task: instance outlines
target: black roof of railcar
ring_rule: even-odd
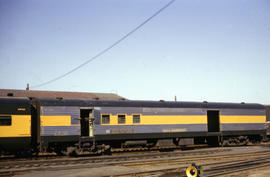
[[[41,98],[40,102],[42,106],[71,106],[90,107],[94,106],[107,107],[112,107],[116,106],[123,107],[156,107],[177,108],[210,108],[214,109],[223,108],[244,109],[264,109],[264,106],[260,104],[250,103],[228,103],[206,102],[184,102],[162,101],[148,101],[126,100],[101,100],[79,99],[59,99]]]
[[[23,97],[0,97],[0,104],[3,105],[9,104],[10,105],[30,105],[30,101],[29,98]]]
[[[30,102],[29,98],[22,98],[4,97],[0,97],[0,114],[30,114]],[[25,108],[25,111],[24,109],[20,111],[18,108]]]

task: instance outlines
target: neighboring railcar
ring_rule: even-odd
[[[266,115],[266,121],[267,133],[267,137],[270,138],[270,105],[265,105]]]
[[[35,133],[31,129],[31,106],[30,102],[28,98],[0,98],[0,155],[2,151],[14,153],[24,151],[28,151],[32,148],[31,139],[31,132]]]

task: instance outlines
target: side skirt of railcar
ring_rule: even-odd
[[[101,145],[110,146],[118,145],[120,148],[122,143],[129,141],[133,141],[144,140],[147,142],[156,142],[163,139],[173,139],[171,140],[180,139],[186,139],[190,138],[194,139],[195,145],[196,142],[203,143],[207,143],[211,145],[222,146],[227,143],[228,145],[228,141],[233,141],[235,145],[241,145],[241,143],[238,144],[234,141],[241,141],[241,138],[247,138],[248,142],[260,142],[265,134],[264,130],[258,131],[238,131],[216,132],[190,132],[186,133],[182,132],[174,133],[151,133],[129,134],[112,134],[96,135],[95,138],[88,137],[74,136],[41,136],[42,152],[55,152],[60,154],[66,152],[71,147],[83,148],[96,151],[96,147]],[[212,142],[206,142],[210,140]],[[81,145],[86,147],[80,147]]]
[[[4,137],[0,138],[0,151],[12,153],[10,154],[13,154],[28,152],[31,148],[31,137]]]
[[[69,147],[71,147],[78,143],[80,139],[80,136],[41,136],[41,146],[40,148],[42,152],[55,152],[59,154],[63,153]]]

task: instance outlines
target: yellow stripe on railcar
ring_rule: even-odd
[[[41,117],[40,115],[41,122],[41,126],[71,126],[71,115],[42,115]]]
[[[265,123],[266,121],[266,116],[262,115],[220,115],[220,123]]]
[[[30,137],[31,135],[31,115],[10,115],[11,117],[11,125],[1,126],[0,131],[0,137]]]

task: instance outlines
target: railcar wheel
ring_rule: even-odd
[[[239,139],[239,144],[240,146],[244,146],[248,144],[248,140],[247,136],[240,136]]]
[[[104,152],[105,155],[112,155],[111,148],[110,148],[106,150]]]
[[[147,140],[147,148],[151,148],[156,146],[157,142],[157,140]]]
[[[174,145],[178,146],[180,141],[180,138],[174,138],[173,141]]]
[[[223,147],[227,147],[230,146],[229,140],[223,140],[222,145]]]
[[[71,156],[75,156],[75,157],[79,155],[81,152],[76,146],[71,146],[73,147],[67,147],[66,151],[62,151],[64,155]]]

